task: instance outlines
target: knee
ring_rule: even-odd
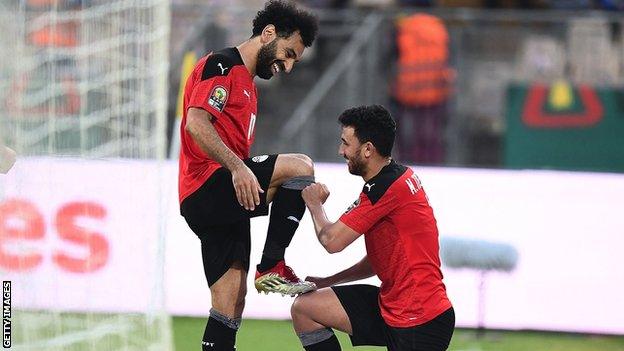
[[[212,291],[212,307],[221,313],[230,317],[235,316],[233,317],[239,316],[242,312],[245,306],[245,295],[246,291],[238,291],[238,294],[232,294],[231,292],[228,294],[216,294]]]
[[[296,297],[292,304],[290,312],[291,312],[291,316],[293,319],[297,319],[301,317],[306,315],[308,303],[305,295],[298,295],[300,296]]]
[[[308,156],[304,154],[294,154],[294,158],[298,160],[298,168],[300,172],[301,173],[297,175],[304,176],[310,176],[314,175],[314,164],[312,159]]]

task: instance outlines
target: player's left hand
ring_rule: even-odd
[[[321,183],[315,183],[306,187],[302,192],[302,196],[307,206],[313,205],[317,205],[324,204],[328,197],[329,197],[330,193],[326,185]]]
[[[327,278],[317,277],[313,276],[309,276],[305,278],[305,281],[312,282],[317,286],[317,289],[321,289],[327,287],[329,287],[333,285],[333,281],[331,279]]]

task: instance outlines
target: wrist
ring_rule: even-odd
[[[314,200],[312,201],[306,202],[306,206],[307,206],[311,214],[314,215],[320,211],[322,210],[322,202],[321,204],[320,200]]]
[[[245,165],[243,161],[236,157],[235,156],[232,160],[225,165],[228,170],[233,173],[241,170],[244,169]]]

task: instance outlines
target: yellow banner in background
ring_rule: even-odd
[[[565,110],[571,108],[574,102],[574,98],[573,89],[570,83],[564,80],[557,80],[551,87],[549,97],[549,102],[553,109],[559,111]]]

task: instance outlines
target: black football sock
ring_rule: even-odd
[[[236,334],[241,322],[241,318],[232,319],[211,308],[209,317],[202,340],[202,351],[231,351],[235,350],[235,344]]]
[[[303,346],[306,351],[340,351],[341,347],[339,342],[332,329],[330,328],[325,328],[310,332],[297,334]]]
[[[279,261],[284,259],[285,250],[289,245],[300,222],[305,212],[305,204],[301,195],[302,189],[315,181],[312,175],[308,177],[298,177],[292,178],[287,181],[276,191],[271,208],[269,225],[265,244],[261,261],[258,267],[259,272],[263,272],[275,266]]]

